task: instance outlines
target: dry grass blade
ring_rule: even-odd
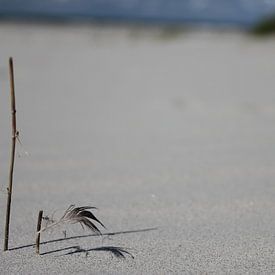
[[[100,235],[101,235],[101,231],[98,228],[92,221],[95,221],[105,228],[105,227],[94,215],[89,209],[98,209],[95,207],[87,206],[79,207],[75,207],[75,205],[70,205],[64,213],[62,217],[57,221],[45,226],[40,232],[46,231],[48,229],[61,224],[68,223],[69,223],[73,224],[78,223],[82,226],[82,228],[86,227],[96,233]]]

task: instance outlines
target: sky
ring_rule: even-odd
[[[275,13],[275,0],[0,0],[0,15],[14,17],[47,17],[88,19],[107,19],[120,20],[167,21],[210,22],[218,24],[222,23],[250,25],[271,14]]]

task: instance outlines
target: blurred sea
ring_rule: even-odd
[[[99,20],[134,21],[165,23],[189,23],[222,24],[244,26],[251,26],[264,17],[269,15],[275,12],[275,0],[0,0],[0,18],[7,18],[23,19],[64,20],[70,19],[81,20]]]

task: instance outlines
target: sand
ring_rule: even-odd
[[[17,147],[10,235],[10,252],[0,252],[0,274],[123,274],[216,273],[275,273],[275,145],[275,55],[274,38],[260,39],[236,32],[208,31],[180,32],[167,30],[87,25],[14,24],[1,22],[0,27],[0,134],[0,186],[2,191],[0,195],[0,225],[1,247],[3,246],[4,212],[6,202],[5,189],[7,184],[10,144],[9,88],[7,68],[8,57],[13,55],[15,62],[16,94],[18,115],[18,128],[22,145]],[[36,255],[33,247],[38,210],[42,209],[48,215],[57,210],[56,217],[72,203],[79,205],[93,205],[100,209],[94,213],[106,226],[103,237],[96,236],[77,225],[65,226],[42,234],[41,256]],[[134,255],[134,260],[127,254],[123,260],[101,247],[121,246]],[[63,229],[67,231],[67,238],[62,234]]]

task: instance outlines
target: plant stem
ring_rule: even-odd
[[[40,235],[41,225],[43,214],[43,210],[40,210],[39,212],[37,224],[37,228],[36,241],[36,253],[39,254],[40,254]]]
[[[11,207],[12,195],[13,179],[13,175],[15,156],[16,139],[18,135],[18,133],[16,129],[16,111],[15,98],[14,77],[13,64],[13,60],[10,56],[9,60],[9,64],[10,86],[11,107],[12,121],[12,134],[11,155],[10,163],[9,178],[9,184],[7,189],[8,193],[7,200],[6,215],[5,232],[4,247],[4,251],[8,250],[9,234],[10,215]]]

